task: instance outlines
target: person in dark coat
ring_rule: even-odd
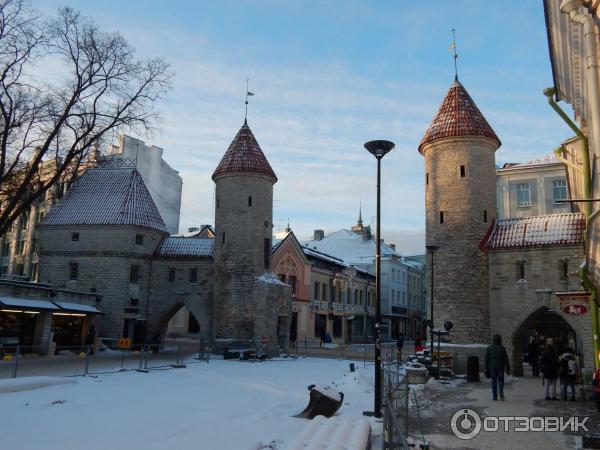
[[[564,352],[559,359],[559,373],[561,388],[561,397],[563,401],[567,401],[567,391],[570,386],[571,393],[570,401],[575,401],[575,384],[578,366],[575,357],[569,348],[566,348]]]
[[[508,374],[510,373],[510,367],[507,353],[505,348],[502,344],[502,340],[500,334],[495,334],[493,337],[492,344],[486,349],[485,364],[485,373],[491,377],[492,383],[492,390],[493,400],[496,401],[499,393],[501,401],[504,401],[504,371]]]
[[[89,329],[85,339],[85,344],[89,349],[90,355],[94,355],[94,349],[93,345],[95,340],[95,329],[93,325],[92,324]]]
[[[540,349],[538,343],[534,339],[529,345],[529,362],[532,368],[532,373],[534,377],[539,377],[539,367]]]
[[[159,349],[161,342],[161,336],[160,332],[156,332],[153,334],[152,341],[152,352],[153,354],[157,354],[159,353]]]
[[[552,344],[548,344],[543,351],[541,361],[541,368],[543,375],[545,388],[545,400],[559,400],[556,396],[556,383],[559,373],[559,362],[556,353]]]
[[[398,359],[400,361],[402,361],[402,350],[404,342],[404,338],[403,334],[399,334],[399,336],[396,343],[397,347]]]

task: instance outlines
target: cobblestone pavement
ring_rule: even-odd
[[[509,431],[486,432],[482,431],[472,440],[462,440],[455,437],[450,428],[451,418],[457,410],[469,408],[477,412],[482,418],[486,416],[536,416],[547,417],[556,416],[567,418],[572,416],[589,417],[585,424],[590,432],[600,432],[600,416],[592,400],[583,400],[579,394],[576,402],[560,401],[544,401],[544,391],[541,378],[526,377],[508,377],[505,389],[506,401],[492,401],[490,381],[483,378],[480,383],[468,383],[445,385],[430,383],[417,391],[422,417],[421,428],[416,419],[411,421],[411,435],[415,438],[420,438],[421,429],[432,449],[437,450],[479,449],[502,450],[507,449],[550,450],[576,449],[578,433],[562,432],[517,432],[512,425]],[[417,414],[413,409],[413,418]]]

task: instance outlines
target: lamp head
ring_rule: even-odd
[[[565,14],[569,14],[573,11],[575,11],[579,9],[582,5],[582,1],[580,0],[563,0],[560,5],[560,11]]]
[[[365,148],[378,159],[380,159],[384,156],[396,146],[393,142],[384,140],[373,140],[375,141],[370,141],[364,144]]]
[[[433,252],[437,251],[439,248],[439,246],[433,245],[427,245],[426,248],[427,251],[432,253]]]

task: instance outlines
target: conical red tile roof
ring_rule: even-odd
[[[483,136],[495,140],[500,147],[501,142],[466,90],[458,80],[453,82],[436,115],[421,141],[418,148],[421,153],[424,145],[440,139],[464,136]]]
[[[275,183],[277,178],[272,168],[266,158],[246,121],[237,134],[212,175],[213,180],[222,175],[237,173],[255,173],[265,175],[272,178]]]

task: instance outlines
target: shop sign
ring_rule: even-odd
[[[122,349],[126,349],[130,348],[132,343],[130,338],[120,338],[119,341],[119,348]]]
[[[574,315],[582,315],[586,314],[589,308],[589,304],[590,292],[584,291],[570,291],[568,292],[557,292],[556,294],[559,300],[560,308],[565,314]]]

